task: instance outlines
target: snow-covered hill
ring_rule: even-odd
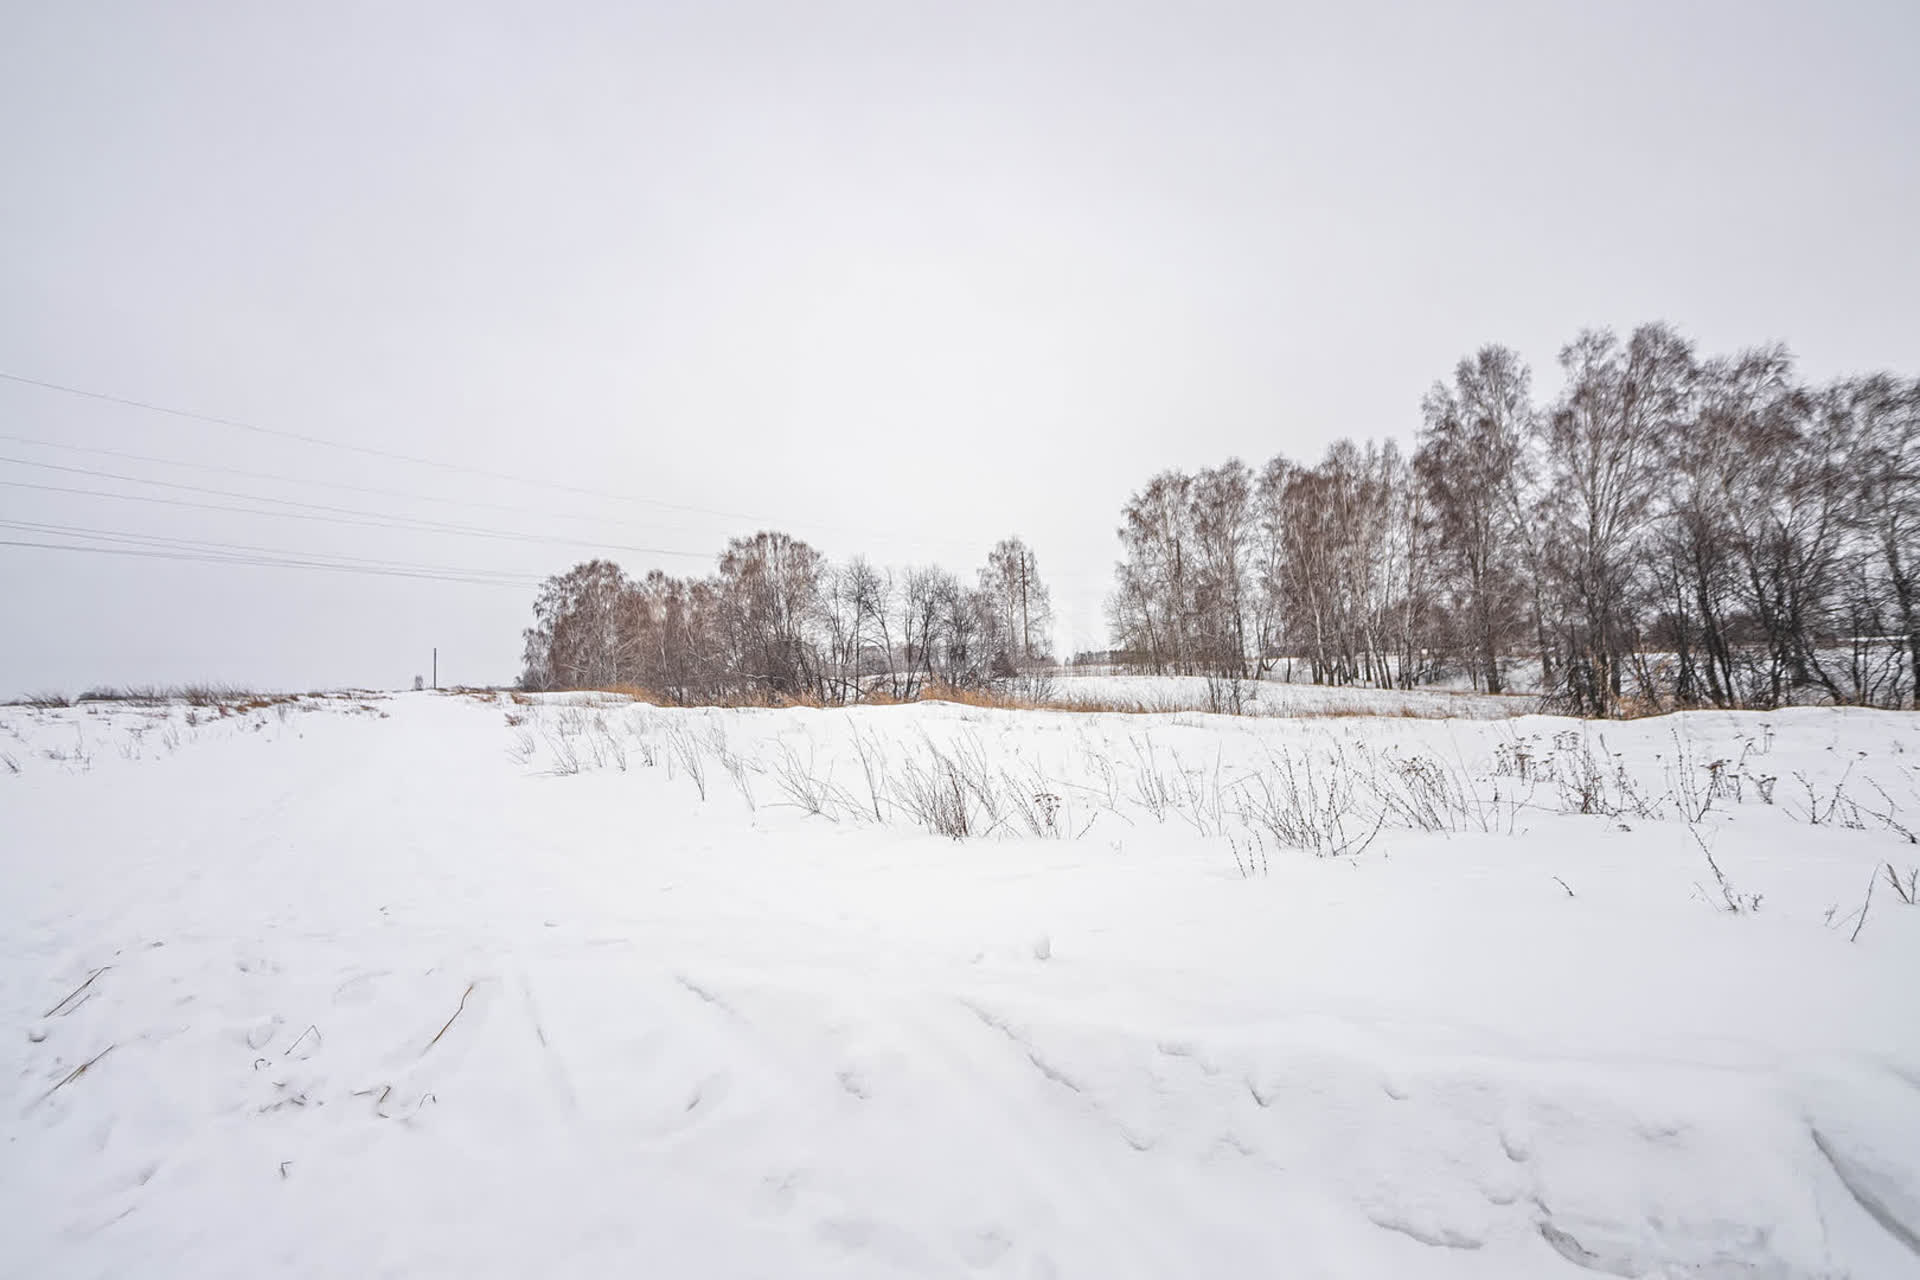
[[[1911,715],[1832,710],[1686,716],[1600,726],[1560,720],[1242,719],[989,711],[938,704],[845,711],[662,710],[608,699],[414,695],[212,708],[0,709],[0,1276],[483,1275],[1182,1277],[1920,1276],[1920,908],[1903,902],[1920,854],[1920,721]]]

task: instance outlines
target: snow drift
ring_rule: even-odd
[[[210,708],[0,709],[0,1275],[515,1275],[629,1272],[684,1276],[1920,1276],[1920,908],[1907,904],[1920,797],[1920,727],[1911,715],[1825,709],[1607,724],[998,712],[940,705],[838,711],[664,710],[611,699],[411,696]]]

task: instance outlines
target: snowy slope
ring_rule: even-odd
[[[1876,867],[1920,868],[1920,720],[1839,710],[1681,717],[1598,727],[1536,717],[1498,723],[1002,713],[939,705],[847,711],[670,711],[600,700],[414,696],[285,704],[223,715],[172,707],[0,712],[0,1275],[1327,1276],[1920,1276],[1920,912],[1881,879],[1863,923],[1857,913]],[[957,786],[972,839],[937,836],[918,816],[942,779]],[[1286,844],[1289,830],[1351,847],[1336,858]]]

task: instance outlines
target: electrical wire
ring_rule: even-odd
[[[433,573],[306,561],[238,558],[209,553],[102,546],[89,546],[10,539],[0,539],[0,547],[91,553],[178,561],[241,565],[264,568],[289,568],[348,573],[507,587],[523,592],[526,588],[524,584]]]
[[[193,462],[96,446],[79,445],[0,432],[0,441],[77,453],[104,456],[174,468],[364,494],[521,515],[687,533],[699,532],[689,528],[574,512],[530,511],[522,505],[453,498],[396,489]],[[52,464],[27,463],[44,466]]]
[[[496,570],[469,570],[443,565],[423,565],[411,562],[330,552],[312,553],[257,545],[29,521],[0,520],[0,528],[38,534],[127,544],[141,547],[226,553],[243,562],[259,556],[331,565],[336,562],[362,566],[440,574],[466,579],[494,581],[502,585],[535,586],[541,580],[538,574]]]
[[[317,507],[315,511],[283,511],[241,507],[140,494],[132,494],[0,479],[0,486],[37,491],[128,501],[226,513],[314,521],[358,527],[418,532],[628,552],[651,555],[709,560],[712,553],[599,542],[590,539],[492,530],[427,521],[380,516],[376,513],[352,512],[357,518],[322,513],[349,509]],[[242,494],[224,494],[250,501],[275,502],[298,507],[312,507],[316,505]],[[168,486],[204,492],[221,493],[192,486]]]
[[[711,559],[711,553],[486,528],[230,490],[18,458],[0,457],[3,463],[273,506],[290,510],[267,510],[1,479],[7,487],[235,514],[296,518],[357,527],[442,534],[700,560]],[[760,525],[767,522],[746,514],[543,480],[461,463],[357,445],[64,384],[0,370],[0,380],[187,420],[393,461],[568,493],[656,507]],[[438,497],[401,490],[182,461],[127,451],[75,445],[2,433],[0,440],[271,482],[297,484],[485,510],[688,533],[696,530],[574,513],[535,512],[510,504]],[[896,541],[957,548],[959,542],[886,535]],[[1064,581],[1095,583],[1092,575],[1066,574]],[[844,526],[817,525],[850,533]]]
[[[502,471],[338,441],[121,396],[35,378],[0,370],[0,379],[70,395],[267,436],[399,462],[572,493],[756,523],[756,518],[745,514],[533,478]]]
[[[758,527],[777,527],[790,522],[769,520],[754,515],[542,479],[455,462],[354,444],[189,410],[0,370],[0,380],[59,393],[210,425],[393,461],[568,493],[715,517]],[[817,521],[804,521],[804,526],[838,533],[865,537],[871,532]],[[958,546],[948,541],[886,535],[924,546]]]

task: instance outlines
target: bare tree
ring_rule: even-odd
[[[1190,517],[1193,550],[1193,656],[1206,674],[1240,680],[1249,676],[1256,655],[1257,625],[1253,616],[1252,550],[1255,534],[1254,507],[1254,476],[1236,457],[1216,468],[1199,472],[1190,489]]]
[[[1145,651],[1154,670],[1190,674],[1194,672],[1191,626],[1194,612],[1193,587],[1192,477],[1178,471],[1165,471],[1152,478],[1145,489],[1128,499],[1119,533],[1124,556],[1116,571],[1117,589],[1109,604],[1110,615],[1123,630],[1117,638],[1122,647]]]
[[[732,539],[719,562],[719,597],[734,669],[769,693],[783,695],[817,691],[818,664],[814,659],[811,630],[823,601],[825,563],[818,551],[784,533],[763,531],[749,537]]]
[[[629,583],[620,567],[607,560],[592,560],[545,581],[534,605],[535,625],[524,632],[523,686],[533,688],[610,686],[621,681],[635,655],[629,643],[633,636],[628,605]]]
[[[1855,519],[1862,559],[1877,567],[1862,574],[1878,598],[1886,619],[1884,630],[1896,637],[1907,658],[1906,696],[1920,706],[1920,379],[1905,382],[1883,375],[1840,384],[1830,393],[1829,412],[1842,412],[1858,420],[1848,467],[1857,484],[1858,506]],[[1892,705],[1900,705],[1900,690],[1890,692]]]
[[[1513,351],[1490,345],[1457,367],[1452,388],[1436,383],[1423,404],[1424,425],[1414,463],[1446,587],[1461,618],[1476,685],[1498,694],[1505,687],[1500,658],[1513,640],[1524,598],[1521,504],[1514,489],[1535,422],[1528,369]]]
[[[979,573],[979,587],[985,596],[992,615],[994,645],[1009,671],[1049,660],[1051,652],[1052,611],[1050,593],[1041,578],[1033,551],[1017,536],[1000,541],[989,554],[987,565]]]
[[[891,618],[893,587],[892,576],[879,570],[863,557],[856,556],[847,566],[840,578],[841,588],[847,597],[854,619],[855,665],[858,696],[864,697],[869,690],[868,675],[884,675],[887,695],[897,698],[904,696],[899,684]]]
[[[1653,513],[1660,475],[1660,445],[1669,433],[1684,429],[1695,374],[1692,348],[1664,325],[1647,325],[1635,331],[1624,347],[1609,330],[1584,331],[1559,356],[1568,383],[1544,427],[1551,497],[1545,508],[1550,524],[1549,556],[1556,574],[1564,666],[1557,692],[1571,710],[1596,715],[1608,715],[1618,704],[1636,637],[1634,598],[1640,544]]]

